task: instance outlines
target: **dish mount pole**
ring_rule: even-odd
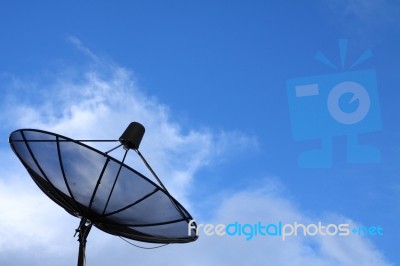
[[[92,223],[84,218],[82,218],[79,226],[77,230],[76,228],[76,233],[78,233],[79,250],[78,261],[77,266],[85,266],[86,259],[85,256],[86,245],[87,237],[91,229],[92,225]]]

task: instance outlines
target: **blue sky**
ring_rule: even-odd
[[[400,76],[399,32],[400,5],[392,1],[320,0],[275,2],[259,1],[141,1],[71,1],[67,3],[20,1],[3,1],[0,6],[0,85],[3,96],[0,100],[2,114],[0,151],[4,159],[0,164],[0,237],[0,264],[23,265],[30,261],[31,265],[52,265],[59,260],[56,265],[70,265],[76,261],[77,242],[72,237],[78,222],[42,195],[10,150],[7,140],[9,133],[17,128],[36,128],[53,131],[74,138],[117,138],[131,121],[140,121],[146,128],[146,134],[141,147],[153,166],[173,193],[201,223],[258,222],[294,222],[315,223],[321,220],[331,224],[350,220],[350,224],[384,227],[384,236],[337,238],[309,237],[283,242],[278,239],[257,239],[202,237],[195,243],[168,247],[154,251],[144,251],[132,248],[119,239],[94,231],[89,235],[88,265],[107,265],[114,260],[119,265],[130,265],[130,260],[137,260],[142,265],[176,265],[176,256],[184,256],[190,265],[264,265],[266,255],[273,265],[396,265],[400,263],[397,247],[400,192],[399,180],[400,130],[397,120]],[[332,136],[330,125],[324,126],[322,136],[332,140],[332,166],[324,168],[305,168],[298,164],[298,157],[304,151],[321,144],[319,139],[296,141],[291,133],[308,130],[305,125],[293,124],[287,85],[287,80],[312,77],[316,82],[339,73],[350,79],[354,78],[348,72],[374,69],[378,97],[371,95],[371,102],[379,104],[380,114],[372,117],[372,124],[379,122],[383,126],[369,133],[368,125],[360,124],[357,130],[350,126],[345,129],[357,134],[360,143],[372,145],[380,151],[380,161],[373,163],[348,163],[347,134]],[[348,42],[345,66],[341,67],[339,41],[344,39]],[[374,55],[351,70],[350,65],[369,48]],[[314,59],[319,50],[339,68],[331,68]],[[350,113],[360,102],[347,106]],[[309,107],[318,119],[321,114]]]

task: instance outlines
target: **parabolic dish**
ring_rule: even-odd
[[[104,153],[80,142],[54,133],[32,129],[20,129],[11,133],[9,140],[12,148],[35,182],[45,194],[69,213],[79,218],[85,218],[102,231],[134,240],[153,243],[187,243],[197,239],[196,233],[193,228],[190,236],[188,233],[188,223],[192,218],[180,203],[176,200],[164,189],[137,171]]]

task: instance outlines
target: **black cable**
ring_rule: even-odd
[[[121,238],[121,239],[129,244],[138,248],[145,249],[155,249],[163,247],[169,244],[170,243],[163,244],[158,246],[152,247],[145,247],[134,244],[126,239],[120,236],[118,237]]]

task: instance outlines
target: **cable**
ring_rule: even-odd
[[[129,244],[138,248],[145,249],[155,249],[163,247],[167,245],[169,245],[169,243],[163,244],[158,246],[152,247],[145,247],[134,244],[126,239],[120,236],[118,237],[121,238],[121,239]]]

